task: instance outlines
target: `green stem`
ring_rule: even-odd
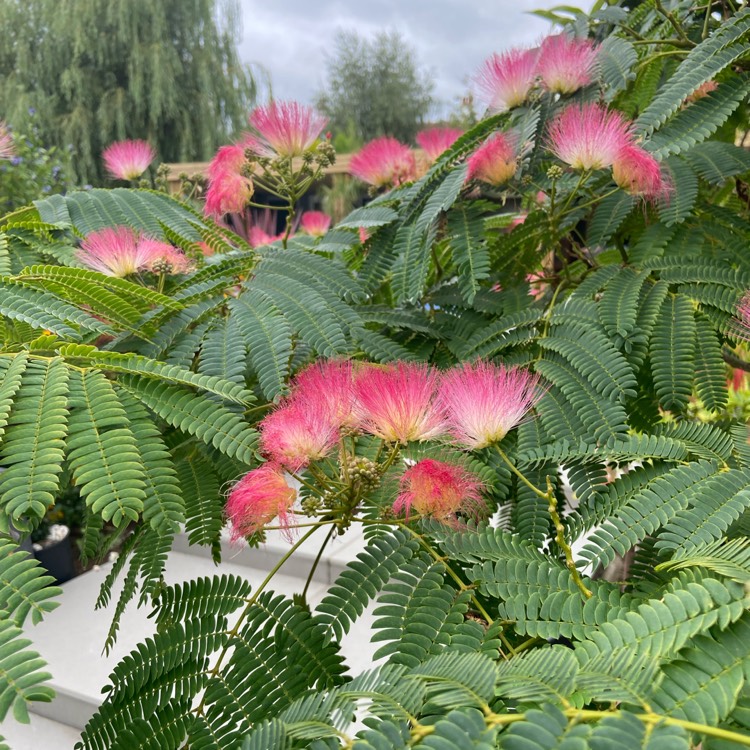
[[[250,598],[234,626],[227,634],[227,640],[220,652],[216,663],[207,675],[209,679],[216,676],[226,655],[232,646],[232,639],[238,634],[242,624],[259,597],[279,570],[312,535],[317,530],[317,526],[307,531],[282,557],[271,570],[255,591],[254,595]],[[205,702],[205,693],[200,705],[194,710],[197,715],[202,715]]]
[[[565,556],[566,565],[576,586],[586,598],[590,598],[593,594],[585,585],[576,567],[571,548],[565,537],[565,529],[557,509],[557,503],[553,485],[547,476],[547,491],[545,492],[538,488],[523,475],[499,446],[495,443],[495,448],[502,459],[516,476],[539,497],[547,501],[549,513],[556,531],[555,540]]]
[[[305,600],[307,592],[323,553],[328,543],[331,539],[335,531],[335,526],[331,526],[316,556],[308,574],[304,587],[301,594],[302,599]]]
[[[576,210],[579,210],[593,205],[618,192],[621,188],[617,187],[599,196],[597,196],[582,204],[573,206],[570,210],[566,210],[568,203],[557,219],[560,219]]]
[[[695,42],[689,39],[683,28],[671,12],[666,10],[660,0],[654,0],[657,9],[670,23],[683,43],[692,47],[696,46]]]
[[[573,199],[590,175],[589,170],[583,170],[575,187],[569,195],[564,205],[560,214],[557,218],[558,222],[560,218],[566,215],[568,207]]]

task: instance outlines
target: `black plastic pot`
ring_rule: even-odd
[[[39,549],[35,549],[34,553],[36,558],[42,566],[46,568],[50,575],[54,577],[57,583],[62,583],[74,577],[75,573],[73,553],[70,537],[70,533],[62,539],[50,542],[49,541]]]

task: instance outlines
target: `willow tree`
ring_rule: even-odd
[[[207,159],[230,132],[242,126],[255,94],[255,81],[249,68],[240,61],[237,50],[238,0],[80,0],[2,0],[0,8],[0,116],[20,128],[32,107],[49,143],[74,150],[76,175],[81,182],[97,182],[102,177],[98,154],[111,141],[124,138],[145,138],[156,146],[163,161]]]

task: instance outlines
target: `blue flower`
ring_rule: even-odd
[[[15,156],[10,159],[12,166],[17,166],[23,163],[23,158],[19,156]]]
[[[36,113],[36,108],[34,107],[29,107],[28,109],[28,113],[30,116],[34,116]]]

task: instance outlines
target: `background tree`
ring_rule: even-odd
[[[154,144],[162,161],[206,160],[231,131],[241,127],[255,96],[255,83],[250,69],[240,61],[237,53],[238,9],[236,0],[86,0],[4,0],[0,5],[0,24],[4,31],[0,44],[0,115],[17,128],[25,127],[30,107],[36,110],[41,136],[47,144],[73,148],[76,177],[81,183],[101,181],[102,173],[98,155],[109,142],[125,138],[143,138]]]
[[[338,31],[335,42],[335,52],[327,63],[328,83],[317,99],[317,106],[329,116],[333,129],[344,131],[351,129],[364,141],[383,135],[389,135],[404,141],[412,141],[416,132],[420,129],[433,102],[432,93],[434,84],[428,72],[419,69],[415,53],[397,31],[382,31],[371,40],[363,38],[353,30]]]

